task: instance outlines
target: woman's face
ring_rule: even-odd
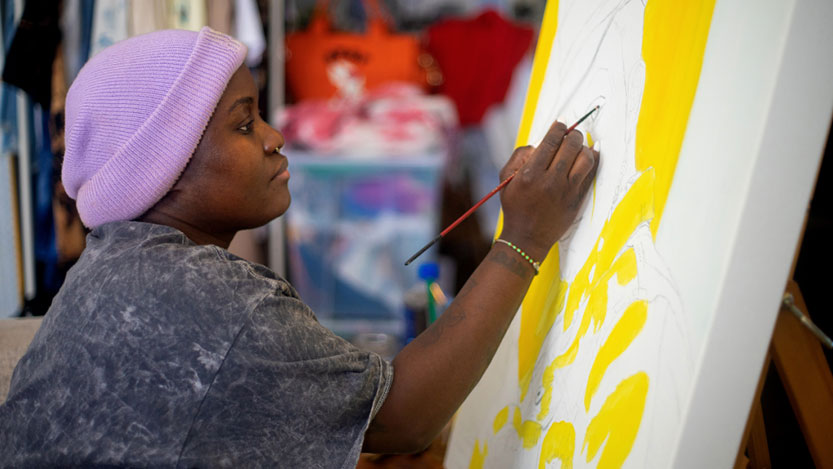
[[[283,136],[260,117],[258,106],[258,94],[252,75],[245,66],[241,66],[232,77],[185,172],[175,188],[179,193],[177,198],[187,203],[190,221],[205,230],[217,233],[241,230],[260,226],[281,215],[288,209],[291,199],[288,188],[289,175],[287,158],[277,151],[284,143]]]

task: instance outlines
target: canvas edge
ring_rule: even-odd
[[[785,46],[777,59],[781,62],[756,160],[723,283],[734,288],[723,288],[717,300],[714,318],[708,333],[672,462],[674,468],[731,467],[734,461],[772,333],[804,215],[819,166],[833,111],[833,55],[807,53],[821,46],[833,44],[833,32],[827,26],[833,18],[833,4],[824,0],[797,0],[789,23]],[[771,246],[784,246],[782,250],[773,250]]]

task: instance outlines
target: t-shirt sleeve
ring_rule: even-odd
[[[180,465],[242,465],[256,463],[284,467],[355,467],[361,450],[364,434],[371,420],[382,406],[393,379],[393,366],[376,354],[359,350],[318,323],[310,309],[297,298],[275,294],[266,297],[253,311],[248,322],[235,339],[201,406],[184,447]]]

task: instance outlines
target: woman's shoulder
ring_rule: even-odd
[[[298,296],[283,278],[267,267],[241,258],[220,247],[213,245],[197,245],[180,231],[172,227],[135,221],[109,223],[96,228],[88,235],[86,248],[79,262],[84,270],[104,270],[115,273],[134,272],[133,280],[143,279],[147,281],[176,282],[184,286],[196,281],[196,287],[205,288],[207,284],[215,284],[215,289],[231,288],[237,290],[249,284],[248,288],[266,288],[291,296]]]
[[[174,228],[137,222],[117,222],[97,228],[90,233],[86,250],[70,271],[50,311],[62,316],[64,310],[71,311],[71,317],[88,316],[97,321],[128,309],[147,319],[153,318],[163,323],[183,321],[210,324],[239,324],[246,321],[265,298],[274,297],[297,298],[297,293],[286,281],[267,268],[244,260],[217,246],[195,244]]]

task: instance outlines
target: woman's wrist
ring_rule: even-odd
[[[503,230],[498,238],[502,239],[515,245],[536,261],[542,263],[547,255],[551,246],[544,246],[544,243],[537,242],[530,236],[512,231]]]
[[[534,276],[538,274],[540,270],[540,262],[536,260],[528,254],[522,249],[513,243],[502,238],[498,238],[494,240],[493,244],[499,243],[504,245],[508,247],[516,253],[519,258],[518,260],[523,263],[525,261],[534,272]]]

